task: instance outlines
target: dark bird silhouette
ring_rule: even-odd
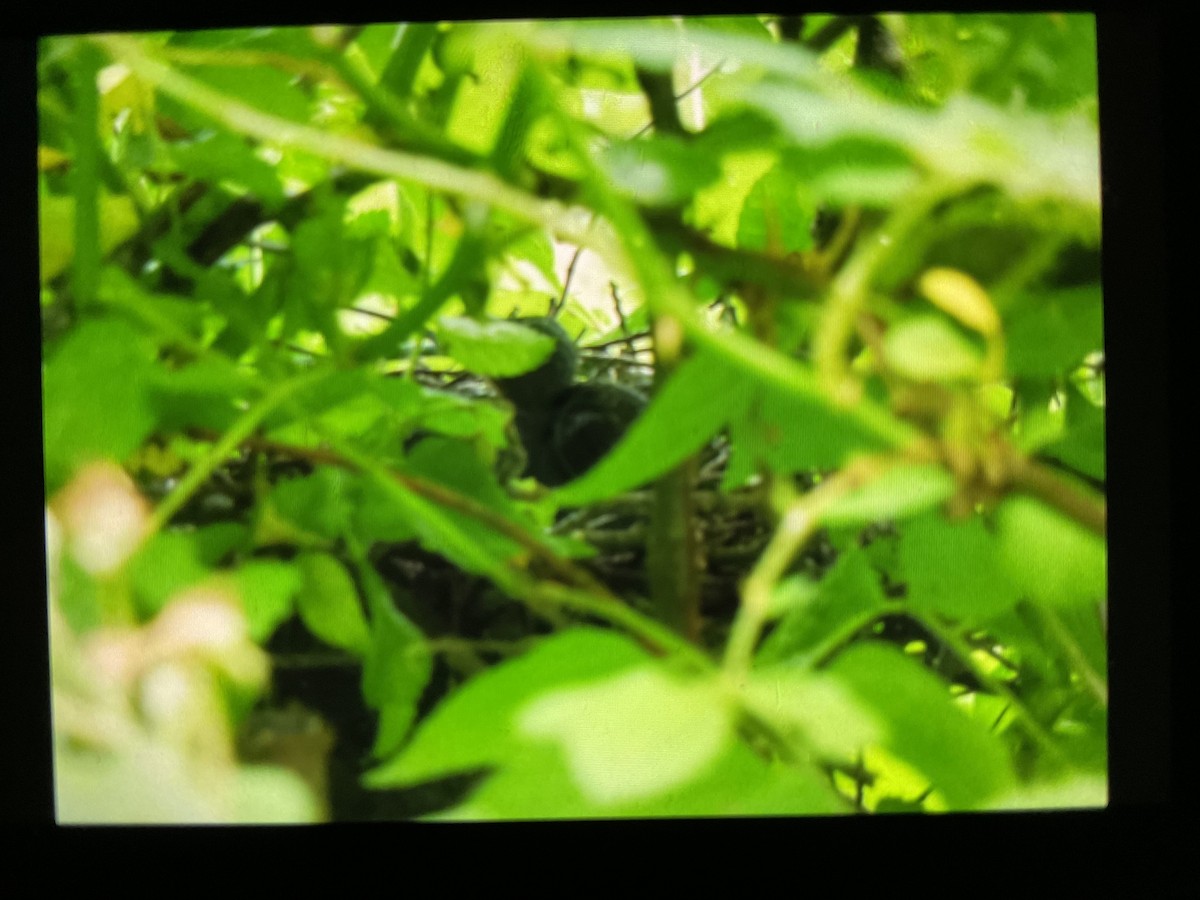
[[[556,486],[572,480],[585,472],[609,452],[645,407],[647,401],[638,391],[610,382],[575,383],[579,352],[559,322],[549,318],[520,319],[523,324],[555,338],[555,348],[550,357],[537,369],[512,378],[496,379],[497,388],[513,404],[516,411],[515,424],[527,457],[526,474],[549,486]]]

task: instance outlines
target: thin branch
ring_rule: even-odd
[[[1106,536],[1106,501],[1086,493],[1059,475],[1050,467],[1028,459],[1020,458],[1012,466],[1010,476],[1012,486],[1039,499],[1062,512],[1102,537]]]
[[[758,562],[745,581],[742,592],[742,601],[732,625],[723,663],[725,671],[736,677],[749,670],[757,642],[770,610],[772,592],[791,561],[818,529],[823,514],[837,500],[881,475],[891,466],[891,459],[879,457],[863,457],[821,482],[816,488],[789,503]]]
[[[562,291],[557,303],[553,303],[549,311],[550,316],[556,316],[565,304],[567,297],[569,288],[573,278],[577,264],[583,252],[584,247],[577,247],[568,266],[565,276]]]
[[[408,474],[389,472],[392,479],[416,495],[473,518],[495,531],[519,544],[544,563],[568,583],[601,594],[607,594],[607,590],[586,572],[561,557],[537,538],[503,516],[472,498],[439,484]],[[325,448],[302,447],[255,436],[246,436],[236,444],[247,449],[271,452],[309,461],[313,463],[357,471],[362,468],[342,454]],[[199,439],[210,440],[215,437],[212,433],[194,428],[189,434]]]

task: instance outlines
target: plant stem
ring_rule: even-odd
[[[1022,457],[1013,462],[1010,472],[1011,484],[1019,490],[1034,496],[1080,523],[1101,537],[1106,536],[1106,501],[1084,492],[1046,466]]]
[[[724,670],[736,677],[750,669],[758,639],[770,609],[772,592],[791,561],[816,531],[826,510],[837,500],[881,474],[887,467],[886,461],[878,458],[861,458],[825,480],[810,492],[793,500],[788,504],[770,541],[743,586],[741,604],[732,626],[723,661]]]

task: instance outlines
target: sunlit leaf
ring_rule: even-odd
[[[918,464],[904,464],[889,468],[885,473],[835,502],[822,516],[824,523],[833,526],[866,523],[882,520],[896,520],[918,514],[948,499],[954,493],[955,485],[953,477],[941,466]]]
[[[888,365],[902,374],[915,379],[939,381],[951,381],[972,378],[979,373],[982,362],[982,352],[944,320],[935,316],[918,316],[898,324],[889,330],[885,338],[884,348]]]
[[[529,738],[555,742],[566,756],[573,781],[591,802],[606,804],[663,794],[698,776],[731,740],[731,713],[714,682],[677,680],[653,668],[645,667],[590,685],[566,689],[543,695],[518,713],[516,725]]]
[[[420,728],[405,751],[367,775],[368,784],[379,787],[413,783],[451,773],[504,764],[509,759],[520,756],[526,743],[517,732],[515,715],[530,702],[556,690],[602,680],[645,661],[645,653],[633,642],[617,634],[582,628],[547,640],[525,656],[498,666],[477,677],[437,708]]]
[[[555,346],[553,337],[515,322],[505,320],[485,322],[459,317],[443,317],[438,324],[449,354],[469,370],[485,375],[501,377],[521,374],[536,368],[550,356]]]
[[[835,659],[828,670],[867,703],[889,731],[882,746],[919,770],[954,809],[968,808],[996,795],[1015,782],[1007,752],[999,739],[948,702],[948,685],[897,650],[869,643],[852,646]]]

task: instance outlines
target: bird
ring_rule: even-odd
[[[534,370],[517,376],[494,379],[497,389],[515,408],[514,424],[527,458],[525,474],[552,488],[573,480],[587,471],[612,449],[646,406],[646,398],[634,389],[611,382],[577,382],[578,352],[573,341],[557,321],[549,317],[533,317],[515,320],[521,324],[554,338],[555,346],[547,360]]]

